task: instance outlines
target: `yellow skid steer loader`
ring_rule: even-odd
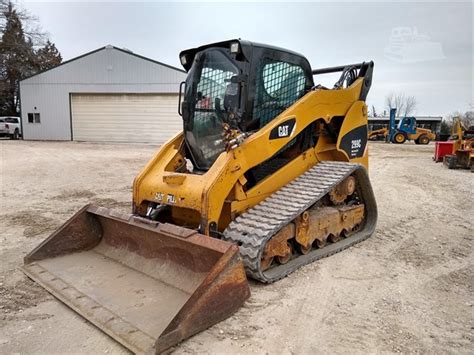
[[[183,131],[164,144],[136,178],[133,187],[133,211],[128,215],[91,205],[87,205],[25,258],[24,272],[62,301],[126,347],[137,353],[161,352],[190,336],[228,317],[240,307],[250,294],[246,275],[265,283],[274,282],[304,265],[342,250],[369,237],[374,232],[377,215],[376,203],[368,177],[367,110],[365,100],[371,85],[373,62],[313,70],[304,56],[281,48],[240,40],[231,40],[182,51],[180,60],[188,75],[180,87],[179,112],[183,119]],[[314,84],[313,75],[341,72],[341,77],[332,88]]]

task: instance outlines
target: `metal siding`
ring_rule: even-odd
[[[24,133],[24,139],[29,140],[70,140],[69,94],[60,86],[42,86],[40,90],[39,88],[21,83],[21,110]],[[41,124],[29,123],[27,113],[36,113],[40,113],[41,120]]]
[[[182,129],[182,121],[177,112],[178,95],[174,94],[168,95],[160,94],[156,95],[148,94],[101,95],[93,94],[73,94],[71,100],[72,111],[73,133],[74,140],[79,141],[112,142],[162,143]]]
[[[24,80],[20,83],[21,97],[21,111],[24,129],[24,139],[37,140],[71,140],[69,97],[69,93],[177,93],[179,89],[179,83],[185,79],[186,73],[122,52],[113,48],[106,48],[53,69]],[[32,112],[39,112],[41,116],[41,124],[28,124],[27,114]],[[177,109],[177,103],[173,109]]]

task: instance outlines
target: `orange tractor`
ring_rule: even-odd
[[[474,173],[474,134],[470,134],[471,130],[466,130],[463,126],[461,120],[457,118],[453,126],[453,133],[452,137],[454,138],[452,148],[452,153],[444,156],[443,158],[443,162],[449,169],[462,168],[469,169]]]

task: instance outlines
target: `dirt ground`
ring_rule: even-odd
[[[277,283],[266,286],[251,282],[251,297],[233,317],[184,342],[173,350],[176,354],[191,353],[375,353],[386,352],[473,353],[474,315],[473,241],[474,235],[474,174],[463,170],[450,171],[431,160],[434,145],[422,146],[411,144],[400,146],[375,142],[370,144],[370,174],[378,202],[379,218],[376,233],[368,240],[348,250],[305,267]],[[89,201],[127,211],[130,205],[132,179],[157,148],[150,145],[117,145],[44,142],[0,141],[1,156],[0,265],[0,353],[129,353],[124,348],[26,278],[18,269],[24,256],[77,210]]]

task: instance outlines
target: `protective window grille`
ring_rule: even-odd
[[[265,60],[257,71],[257,81],[256,95],[254,103],[253,115],[254,119],[259,119],[261,127],[265,125],[291,105],[303,95],[305,87],[305,77],[303,69],[299,66],[284,62]]]
[[[196,105],[196,110],[203,109],[212,109],[215,103],[215,99],[218,98],[223,102],[226,86],[228,84],[227,80],[229,80],[235,74],[232,72],[219,70],[211,68],[203,68],[201,79],[197,87],[197,91],[199,96]]]
[[[200,137],[204,139],[213,137],[214,138],[220,138],[213,134],[214,129],[219,136],[222,130],[222,126],[220,122],[217,118],[216,109],[216,99],[220,100],[220,109],[223,110],[224,99],[226,88],[230,81],[230,78],[236,73],[229,71],[225,71],[207,67],[202,68],[201,78],[197,86],[197,98],[195,108],[195,127],[202,127],[196,131],[196,136]],[[222,151],[224,145],[215,143],[211,139],[208,144],[201,145],[201,151],[205,159],[210,159]]]

